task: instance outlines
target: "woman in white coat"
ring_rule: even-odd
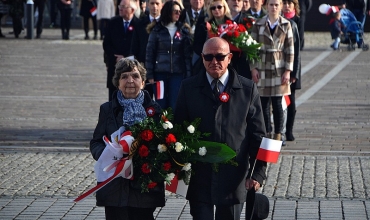
[[[113,0],[100,0],[98,1],[97,12],[97,19],[99,22],[100,36],[100,40],[104,40],[103,39],[105,35],[105,30],[110,19],[115,16],[115,8]]]

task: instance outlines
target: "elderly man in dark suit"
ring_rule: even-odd
[[[194,220],[206,220],[213,219],[214,213],[214,204],[216,207],[215,220],[231,220],[240,219],[241,210],[246,199],[247,190],[258,190],[265,179],[266,163],[255,159],[262,139],[265,135],[265,128],[260,99],[256,85],[250,80],[238,75],[234,69],[229,66],[232,56],[227,41],[221,38],[216,37],[207,40],[203,47],[202,58],[206,71],[184,80],[181,85],[175,110],[175,122],[192,121],[197,118],[201,118],[201,122],[198,128],[202,132],[206,132],[212,134],[205,140],[225,143],[237,152],[236,158],[237,166],[229,164],[219,164],[217,172],[211,164],[203,163],[192,164],[194,174],[191,178],[186,198],[190,201],[190,212]],[[250,164],[252,167],[255,163],[253,175],[251,176]],[[256,193],[256,200],[263,195]]]
[[[203,8],[204,6],[204,0],[190,0],[190,8],[186,9],[186,11],[189,17],[190,21],[190,25],[194,33],[195,29],[197,22],[199,18],[199,17],[203,17],[205,16]]]
[[[112,82],[112,78],[114,74],[116,62],[122,58],[132,55],[131,49],[131,45],[136,44],[137,39],[133,38],[134,32],[139,29],[140,24],[139,19],[134,16],[134,13],[137,8],[136,2],[132,0],[122,0],[119,5],[119,16],[114,17],[109,21],[103,43],[103,47],[105,55],[105,60],[107,67],[107,87],[109,90],[109,100],[113,99],[112,98],[112,94],[116,89]]]
[[[260,18],[266,15],[267,13],[267,11],[266,10],[262,8],[264,1],[262,0],[249,0],[250,4],[250,9],[246,11],[247,14],[257,18]]]

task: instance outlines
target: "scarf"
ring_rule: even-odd
[[[295,10],[294,10],[291,12],[285,13],[284,11],[284,16],[289,19],[293,18],[295,15]]]
[[[123,112],[123,125],[133,126],[136,122],[141,122],[144,118],[148,117],[147,116],[146,112],[143,106],[144,100],[144,92],[140,91],[139,95],[134,99],[125,99],[122,93],[122,91],[118,90],[117,95],[118,101],[119,103],[122,107],[124,111]]]

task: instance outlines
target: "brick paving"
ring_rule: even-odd
[[[101,41],[84,41],[83,30],[71,30],[71,41],[60,41],[60,31],[55,29],[45,29],[41,39],[33,40],[15,39],[10,35],[0,41],[0,219],[104,219],[104,209],[95,205],[95,198],[92,196],[75,205],[71,200],[96,184],[92,166],[94,162],[88,151],[89,141],[96,124],[100,105],[107,100],[106,77],[105,67],[103,63]],[[329,33],[307,33],[306,47],[302,54],[302,67],[308,67],[315,58],[329,52],[328,56],[314,64],[304,75],[302,81],[303,89],[297,92],[298,100],[303,100],[303,97],[319,84],[349,57],[354,56],[352,60],[337,72],[332,74],[332,78],[320,89],[314,93],[298,107],[295,129],[296,141],[287,143],[277,164],[269,164],[267,172],[268,178],[261,192],[270,198],[270,219],[370,219],[370,148],[370,118],[369,113],[370,97],[370,61],[369,52],[356,51],[348,52],[343,44],[343,52],[331,52],[328,47],[331,42]],[[191,219],[188,203],[183,197],[168,193],[166,207],[156,209],[156,219]],[[3,34],[11,30],[3,27]]]

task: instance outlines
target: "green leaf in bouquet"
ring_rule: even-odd
[[[235,157],[236,155],[235,151],[225,144],[216,142],[206,141],[198,141],[200,142],[195,142],[191,144],[191,148],[198,152],[199,148],[204,147],[205,147],[207,151],[205,155],[203,156],[202,156],[197,153],[192,155],[190,159],[201,162],[216,163],[226,162],[227,161]]]

